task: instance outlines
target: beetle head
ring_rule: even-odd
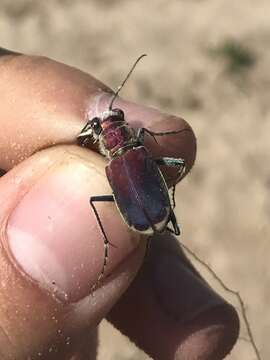
[[[113,123],[125,122],[124,116],[124,112],[120,109],[117,108],[110,110],[105,110],[105,111],[101,113],[100,117],[95,117],[89,120],[78,136],[79,142],[83,143],[85,139],[93,138],[96,142],[98,140],[100,135],[103,130]]]
[[[80,133],[77,137],[79,144],[83,145],[91,138],[93,138],[95,141],[98,140],[100,133],[102,132],[101,119],[100,117],[95,117],[93,118],[88,120],[86,124]]]
[[[99,117],[95,117],[90,120],[89,125],[91,130],[92,136],[97,135],[95,136],[99,136],[102,130],[101,123],[101,119]]]

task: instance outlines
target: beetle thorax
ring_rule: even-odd
[[[107,119],[102,122],[102,131],[99,137],[100,150],[107,158],[112,158],[124,152],[129,148],[133,146],[137,143],[135,133],[133,129],[129,127],[129,126],[126,122],[122,120],[118,120],[114,118],[112,120],[109,116]]]
[[[129,149],[138,146],[138,140],[134,129],[130,127],[125,120],[124,113],[121,109],[110,109],[101,113],[101,115],[88,120],[86,124],[78,136],[78,140],[82,146],[90,139],[99,143],[100,152],[109,159],[119,156]]]

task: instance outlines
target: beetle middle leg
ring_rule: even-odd
[[[157,165],[159,166],[164,165],[170,167],[178,167],[177,176],[175,180],[176,181],[181,179],[185,173],[185,160],[180,158],[162,157],[164,158],[159,158],[155,160]],[[167,227],[167,231],[168,230],[176,235],[180,235],[180,229],[177,222],[173,209],[174,209],[176,205],[175,198],[175,185],[173,185],[172,192],[172,207],[170,215],[170,221],[173,226],[173,229]]]
[[[109,252],[109,244],[111,244],[108,239],[103,226],[100,218],[96,208],[94,204],[96,202],[114,202],[114,198],[113,195],[103,195],[101,196],[94,196],[90,197],[89,201],[92,208],[96,217],[97,221],[103,236],[104,242],[104,256],[102,268],[98,277],[97,281],[92,288],[92,290],[95,290],[100,282],[104,275],[107,264]]]
[[[173,229],[173,230],[167,226],[167,230],[178,236],[181,232],[180,231],[179,225],[178,225],[176,217],[173,210],[171,210],[170,217],[170,222],[172,223]]]
[[[158,166],[163,165],[170,167],[176,167],[180,168],[178,169],[176,179],[174,179],[174,181],[178,181],[181,180],[185,173],[185,160],[180,158],[176,158],[164,157],[163,158],[159,158],[155,160]],[[173,185],[172,190],[172,208],[174,209],[176,205],[175,200],[175,185]]]
[[[179,169],[177,173],[177,178],[173,180],[176,181],[180,181],[185,174],[185,160],[180,158],[163,157],[163,158],[156,159],[156,163],[159,165],[165,165],[171,167],[179,167]],[[137,134],[137,140],[139,143],[144,144],[144,141],[145,133],[147,133],[154,138],[155,142],[158,143],[155,137],[156,136],[172,135],[180,133],[184,131],[190,131],[190,129],[188,128],[173,131],[155,132],[154,132],[146,128],[139,128]],[[173,186],[173,207],[175,207],[175,202],[174,198],[175,186]]]
[[[181,180],[185,173],[185,160],[181,158],[162,157],[162,158],[155,159],[157,165],[159,166],[164,165],[170,167],[176,167],[178,168],[177,172],[177,176],[175,180],[176,181],[177,181]]]

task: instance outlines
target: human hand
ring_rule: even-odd
[[[97,349],[97,325],[105,317],[154,359],[222,359],[234,344],[238,335],[238,320],[235,310],[209,288],[185,258],[176,240],[166,233],[152,240],[150,251],[144,264],[145,242],[138,233],[130,232],[113,204],[99,205],[99,213],[110,240],[116,247],[110,247],[108,266],[101,286],[90,294],[101,269],[103,260],[103,240],[94,215],[91,211],[88,200],[91,195],[102,195],[112,193],[103,171],[107,161],[94,151],[76,146],[76,137],[85,123],[86,112],[94,116],[105,109],[111,96],[107,87],[89,75],[59,63],[44,58],[16,55],[2,49],[0,60],[1,93],[0,98],[0,167],[8,172],[1,178],[0,185],[1,208],[0,213],[1,236],[0,263],[0,359],[70,359],[74,360],[95,359]],[[114,105],[123,109],[129,123],[135,127],[144,126],[155,131],[189,128],[184,120],[118,99]],[[147,143],[154,155],[175,156],[185,158],[188,170],[193,165],[196,150],[195,139],[192,131],[185,131],[177,135],[160,137],[158,145],[148,138]]]

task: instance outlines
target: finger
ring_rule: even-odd
[[[39,150],[57,144],[76,143],[76,139],[88,117],[95,116],[108,108],[108,104],[111,98],[111,91],[103,84],[89,75],[73,68],[45,58],[26,56],[0,56],[0,75],[1,79],[0,100],[1,109],[0,122],[1,129],[0,136],[0,168],[7,170]],[[158,138],[159,145],[147,137],[146,144],[151,147],[154,156],[168,156],[183,157],[186,161],[188,169],[193,165],[196,152],[196,143],[194,135],[191,129],[183,119],[158,112],[159,111],[116,99],[115,106],[122,107],[126,114],[126,120],[134,127],[147,127],[153,131],[189,129],[178,134]]]
[[[0,100],[1,109],[0,122],[1,129],[0,136],[0,167],[7,170],[39,150],[57,144],[76,143],[76,137],[79,132],[85,118],[85,114],[93,96],[99,91],[105,91],[106,87],[92,77],[78,70],[45,58],[20,55],[21,56],[8,56],[0,57],[0,75],[1,79]]]
[[[103,159],[96,155],[89,156],[89,152],[76,146],[60,146],[41,151],[23,162],[0,179],[0,196],[1,200],[0,217],[1,246],[0,251],[0,358],[4,360],[12,358],[18,360],[29,358],[59,359],[76,352],[84,340],[124,292],[134,277],[143,259],[144,246],[137,234],[129,231],[123,222],[113,204],[101,204],[98,208],[100,216],[114,246],[109,248],[108,263],[103,284],[91,296],[91,288],[96,281],[102,267],[104,256],[103,240],[95,217],[89,208],[89,196],[102,194],[110,192],[105,175],[99,170],[103,165]]]
[[[209,287],[202,279],[184,256],[175,239],[166,234],[159,237],[154,238],[146,261],[135,280],[125,294],[113,308],[108,317],[109,321],[152,357],[156,360],[167,359],[167,360],[186,359],[218,360],[224,358],[230,351],[236,341],[239,331],[239,321],[236,311]]]

